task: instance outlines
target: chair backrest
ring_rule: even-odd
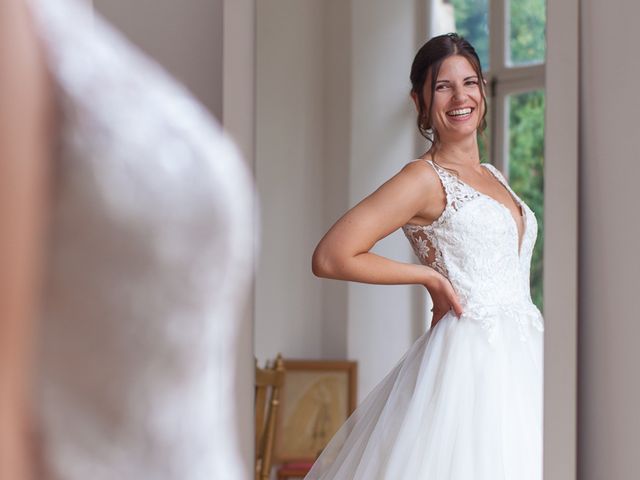
[[[271,365],[267,362],[266,368],[259,368],[256,359],[255,375],[255,480],[268,480],[271,468],[273,449],[275,440],[276,424],[279,405],[280,391],[284,383],[285,371],[283,357],[279,354]]]

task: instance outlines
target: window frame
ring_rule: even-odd
[[[509,6],[511,0],[489,0],[488,28],[489,32],[489,64],[491,68],[487,70],[485,74],[489,88],[490,103],[491,135],[488,142],[490,157],[494,165],[501,170],[508,179],[509,175],[509,109],[508,98],[512,95],[545,89],[546,61],[522,65],[509,65],[510,43],[510,29]]]

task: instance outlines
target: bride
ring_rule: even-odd
[[[417,53],[411,69],[411,97],[416,105],[418,129],[432,144],[422,157],[413,161],[339,219],[324,236],[314,252],[312,266],[315,275],[328,278],[378,284],[417,284],[426,287],[434,304],[431,327],[413,345],[392,371],[378,384],[336,434],[307,475],[306,480],[424,480],[540,480],[542,476],[542,362],[543,318],[531,299],[529,284],[530,261],[538,227],[534,213],[513,191],[502,174],[489,163],[481,163],[477,137],[486,127],[485,81],[478,56],[470,43],[454,33],[431,38]],[[402,227],[421,265],[397,262],[370,252],[375,243]]]

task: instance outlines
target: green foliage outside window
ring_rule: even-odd
[[[546,25],[545,0],[511,0],[509,9],[510,19],[510,61],[514,64],[523,64],[535,62],[543,62],[545,57],[545,37]]]
[[[543,90],[509,96],[509,182],[513,189],[527,204],[534,211],[538,224],[538,233],[531,264],[531,293],[533,302],[542,310],[543,304],[543,288],[542,279],[544,228],[544,206],[543,201],[544,183],[543,179],[544,151],[544,120],[545,98]]]
[[[488,21],[488,0],[451,0],[454,8],[455,23],[457,33],[461,35],[473,45],[480,60],[483,69],[489,69],[489,44]]]

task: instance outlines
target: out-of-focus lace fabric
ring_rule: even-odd
[[[525,229],[520,252],[518,254],[518,233],[516,224],[508,208],[494,199],[474,189],[447,170],[427,160],[439,176],[446,194],[446,205],[440,216],[429,225],[406,224],[403,229],[421,263],[430,266],[449,279],[461,301],[463,309],[462,317],[476,321],[487,333],[488,342],[493,343],[500,321],[514,321],[518,323],[522,340],[527,341],[531,328],[543,331],[543,318],[531,300],[529,281],[531,256],[536,239],[537,225],[533,211],[513,192],[503,175],[491,164],[483,164],[508,190],[521,206],[525,216]]]
[[[42,446],[42,478],[60,480],[85,479],[235,479],[244,477],[236,451],[233,372],[235,368],[234,345],[252,268],[254,210],[251,180],[238,152],[207,112],[182,88],[86,6],[75,0],[30,0],[30,5],[59,100],[59,146],[55,160],[50,242],[41,320],[36,383],[36,414]]]

